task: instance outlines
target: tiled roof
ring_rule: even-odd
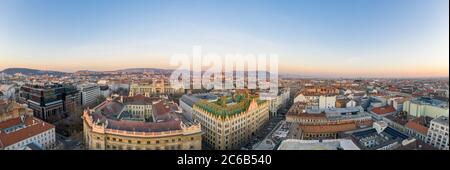
[[[0,123],[0,148],[6,147],[31,137],[49,130],[55,127],[54,125],[45,122],[39,119],[33,117],[27,116],[24,122],[22,123],[20,119],[20,117],[7,120]],[[13,127],[11,126],[21,125],[21,124],[25,125],[27,127],[11,132],[7,133],[3,130],[6,128]]]
[[[372,111],[372,112],[377,114],[380,115],[386,115],[384,114],[392,113],[396,111],[394,107],[392,106],[386,106],[384,107],[376,107],[370,110]]]
[[[409,121],[408,122],[405,126],[408,128],[412,129],[416,131],[421,134],[426,135],[427,135],[428,129],[427,124],[429,125],[429,121],[431,120],[428,120],[428,123],[427,122],[427,117],[420,117]]]
[[[358,128],[357,127],[355,123],[346,123],[344,124],[325,125],[300,125],[301,130],[302,128],[303,133],[335,133],[340,132],[353,130]]]
[[[140,94],[136,94],[138,95],[127,97],[123,97],[123,103],[126,105],[151,105],[154,100],[157,100],[152,98],[146,97]]]
[[[181,122],[178,120],[171,120],[163,122],[156,122],[158,123],[152,122],[132,121],[122,120],[118,121],[114,120],[108,120],[108,128],[127,131],[146,132],[159,132],[175,130],[181,130]]]

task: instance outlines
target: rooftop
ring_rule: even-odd
[[[259,105],[267,101],[260,100],[253,96],[246,95],[240,94],[236,94],[238,95],[230,96],[224,96],[220,97],[217,101],[213,101],[213,102],[202,99],[198,101],[195,105],[204,110],[210,113],[221,116],[225,117],[245,112],[250,108],[252,104],[255,100],[257,105]]]
[[[358,147],[352,140],[348,139],[343,139],[321,140],[305,140],[289,139],[285,139],[280,145],[278,149],[279,150],[361,150]]]
[[[382,107],[375,107],[371,109],[371,113],[372,112],[378,115],[383,115],[396,112],[395,108],[392,106],[386,106]]]
[[[430,105],[440,107],[448,107],[448,103],[444,101],[435,99],[428,97],[419,97],[417,98],[416,98],[412,100],[411,101],[411,102],[419,104]]]
[[[390,127],[387,127],[383,130],[379,134],[375,128],[369,128],[352,132],[351,131],[351,136],[354,140],[357,145],[361,148],[370,149],[380,149],[380,148],[392,146],[396,144],[399,145],[405,140],[409,138],[408,136]]]
[[[449,125],[449,121],[448,117],[441,116],[436,118],[432,120],[430,121],[433,122],[448,126]]]
[[[418,118],[408,121],[408,122],[405,126],[408,128],[412,129],[424,135],[427,135],[428,129],[430,125],[430,121],[433,119],[430,117],[418,117]]]
[[[28,116],[24,117],[19,117],[7,120],[0,123],[0,148],[6,147],[36,135],[51,129],[54,128],[54,125],[45,122],[39,119],[35,118],[31,116]]]
[[[128,131],[143,132],[159,132],[175,130],[181,130],[181,121],[178,117],[169,115],[174,111],[173,105],[169,105],[171,104],[163,101],[159,101],[159,102],[152,105],[154,115],[157,120],[152,120],[155,122],[137,121],[129,119],[122,119],[121,120],[119,116],[123,113],[127,114],[125,110],[125,105],[115,100],[108,100],[95,108],[90,113],[94,122],[99,123],[105,123],[106,127],[111,129]]]
[[[127,105],[152,105],[154,101],[155,101],[159,100],[156,98],[152,98],[146,97],[140,94],[133,96],[127,96],[122,98],[124,104]]]

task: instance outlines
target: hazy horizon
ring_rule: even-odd
[[[105,0],[91,1],[87,0],[69,1],[47,0],[40,1],[24,0],[0,1],[0,70],[8,68],[25,68],[71,72],[80,70],[109,71],[130,68],[174,68],[169,66],[170,57],[177,53],[192,54],[192,46],[202,45],[204,53],[226,54],[231,53],[276,54],[280,55],[279,68],[280,73],[322,76],[347,77],[449,77],[449,1],[445,0],[320,0],[314,1],[304,0],[294,1],[248,0],[210,1],[206,0],[190,1],[175,0],[171,1],[151,0],[147,1],[135,0],[126,1],[114,0]]]

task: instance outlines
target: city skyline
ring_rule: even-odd
[[[49,0],[45,3],[34,1],[0,1],[0,70],[19,67],[70,72],[81,70],[108,71],[129,68],[174,68],[169,66],[170,57],[177,53],[192,54],[193,45],[202,45],[205,52],[215,52],[221,54],[238,52],[242,53],[267,54],[275,53],[280,56],[280,73],[288,73],[312,76],[353,77],[448,77],[449,65],[449,48],[448,1],[442,0],[422,1],[418,0],[376,1],[298,1],[289,3],[276,3],[272,1],[169,1],[133,1],[129,2],[111,1],[55,1]]]

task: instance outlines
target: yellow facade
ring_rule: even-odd
[[[145,95],[143,96],[149,97],[154,94],[160,94],[177,93],[181,93],[185,90],[183,89],[175,89],[170,86],[170,84],[169,84],[163,80],[159,80],[161,81],[156,81],[150,84],[131,84],[130,88],[130,92],[129,94],[130,96],[134,96],[138,94]]]
[[[159,132],[145,132],[125,131],[106,128],[105,124],[99,125],[95,124],[91,117],[89,115],[89,111],[85,111],[83,115],[83,125],[85,144],[87,149],[94,150],[201,150],[202,146],[201,145],[202,140],[200,124],[191,125],[189,126],[182,124],[182,129],[178,130]]]

